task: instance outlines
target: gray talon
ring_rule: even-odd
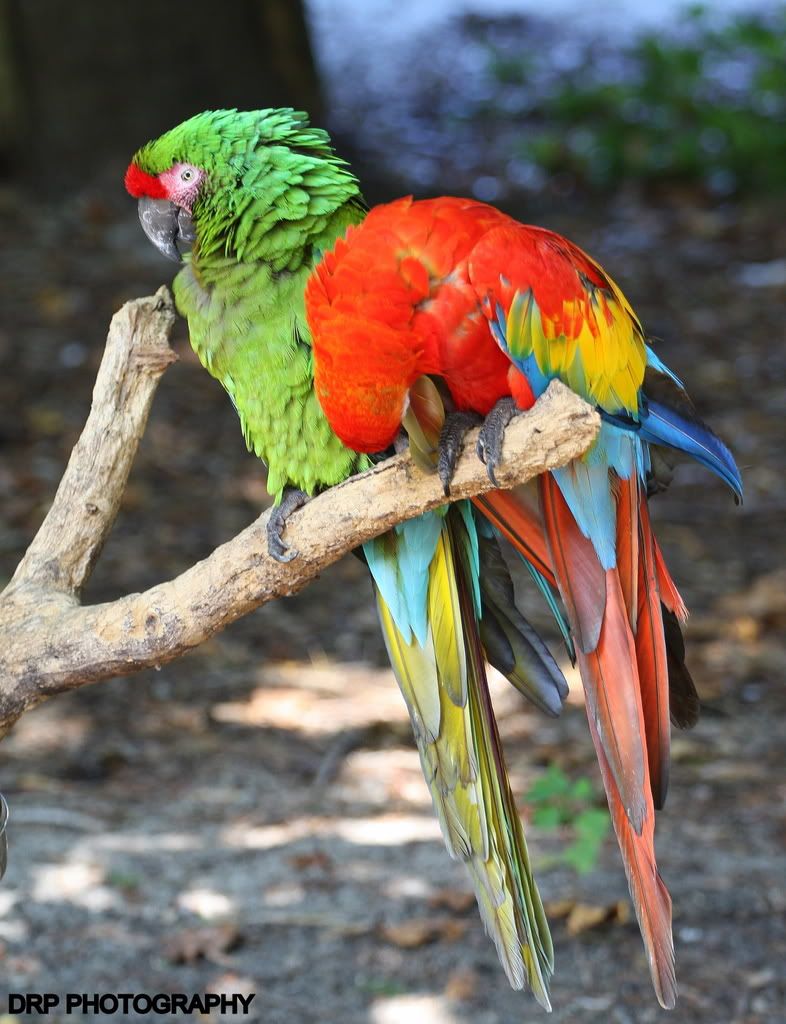
[[[288,519],[292,513],[306,504],[309,498],[305,492],[296,488],[286,487],[281,503],[273,508],[267,524],[267,532],[268,552],[271,557],[280,563],[287,563],[298,557],[299,552],[289,547],[282,537]]]
[[[439,453],[437,466],[438,474],[443,485],[443,489],[446,496],[450,494],[450,486],[455,470],[458,459],[463,449],[464,439],[468,431],[480,422],[480,417],[474,413],[464,412],[453,412],[446,415],[439,439]]]
[[[506,429],[512,418],[520,411],[515,401],[511,396],[499,399],[486,418],[480,431],[476,449],[478,457],[486,466],[489,478],[495,486],[499,486],[494,470],[502,463],[502,448]]]
[[[298,556],[299,552],[295,549],[289,547],[274,530],[268,529],[268,552],[270,556],[280,563],[286,563],[291,561]]]

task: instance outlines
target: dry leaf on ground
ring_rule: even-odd
[[[467,926],[465,922],[444,918],[414,918],[397,924],[383,925],[380,931],[383,938],[401,948],[416,948],[437,941],[455,941],[462,937],[466,930]]]
[[[605,905],[597,905],[571,900],[560,900],[547,903],[545,907],[548,917],[552,920],[565,919],[567,933],[572,936],[578,935],[585,931],[604,925],[613,923],[624,924],[630,919],[630,904],[624,900]]]
[[[220,962],[226,953],[230,952],[241,944],[242,936],[237,926],[231,923],[184,929],[165,938],[163,942],[164,956],[173,963],[192,964],[201,959],[216,961]]]

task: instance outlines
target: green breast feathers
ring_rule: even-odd
[[[294,486],[311,494],[367,467],[368,460],[345,447],[332,431],[313,392],[313,371],[310,339],[302,310],[302,298],[308,267],[294,273],[275,274],[267,263],[242,263],[230,258],[212,259],[208,275],[210,283],[206,288],[198,269],[188,262],[173,282],[177,308],[187,318],[192,346],[204,367],[223,385],[237,410],[248,448],[269,465],[268,489],[278,503],[286,486]]]

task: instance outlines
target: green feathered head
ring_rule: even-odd
[[[148,236],[164,254],[179,260],[178,242],[193,242],[195,257],[202,259],[216,254],[241,260],[270,258],[270,242],[276,249],[321,231],[326,217],[348,202],[360,202],[356,179],[333,150],[327,132],[311,126],[305,113],[286,108],[243,112],[235,110],[206,111],[195,116],[143,146],[134,156],[124,178],[128,193],[139,199],[140,218]]]

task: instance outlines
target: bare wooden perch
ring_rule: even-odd
[[[175,314],[168,291],[162,288],[155,296],[128,303],[113,318],[94,390],[91,411],[45,520],[0,599],[0,736],[22,713],[53,694],[173,660],[264,602],[299,590],[320,571],[359,544],[399,523],[446,502],[438,476],[422,473],[404,453],[318,496],[291,519],[285,537],[301,554],[285,565],[267,556],[266,513],[207,558],[174,579],[106,604],[82,607],[78,598],[114,522],[160,376],[175,357],[168,344]],[[592,409],[560,384],[553,384],[531,412],[513,421],[505,439],[505,460],[496,472],[501,486],[513,486],[582,454],[596,437],[600,419]],[[470,435],[456,471],[450,501],[491,490],[485,469],[474,453],[474,435]]]

